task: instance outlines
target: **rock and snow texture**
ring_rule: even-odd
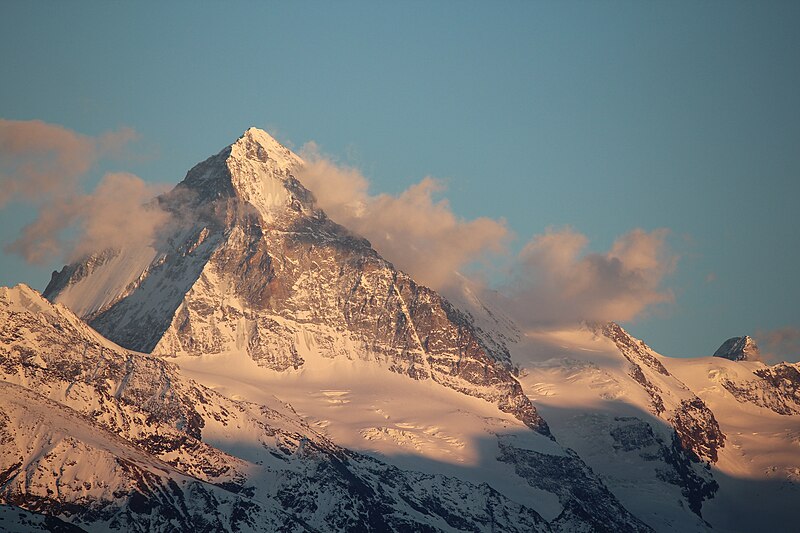
[[[512,351],[512,356],[520,366],[520,378],[524,389],[548,421],[557,440],[576,451],[629,510],[657,530],[705,531],[707,527],[702,519],[703,507],[715,494],[718,488],[707,463],[716,459],[723,437],[713,416],[690,390],[664,368],[658,356],[615,324],[560,331],[527,331]]]
[[[747,335],[742,337],[734,337],[727,340],[716,350],[713,357],[719,357],[734,361],[758,361],[761,359],[759,350],[754,340]]]
[[[686,360],[666,359],[613,323],[564,330],[521,331],[507,316],[483,303],[466,282],[457,307],[396,269],[362,239],[328,219],[293,173],[304,162],[261,130],[250,129],[234,144],[194,167],[177,187],[157,200],[174,218],[152,246],[101,251],[54,274],[45,292],[52,305],[28,288],[1,289],[0,299],[0,421],[13,437],[0,442],[0,520],[19,509],[31,524],[43,524],[46,516],[89,530],[351,531],[697,531],[786,530],[800,475],[800,373],[797,366],[708,358]],[[83,465],[106,465],[89,473]]]
[[[531,506],[512,501],[486,484],[475,484],[439,474],[406,471],[340,447],[307,424],[290,407],[272,397],[259,404],[229,398],[183,377],[173,364],[151,356],[129,352],[101,338],[64,307],[52,305],[25,286],[0,290],[0,322],[3,326],[0,347],[0,504],[48,515],[90,531],[111,530],[134,531],[472,531],[477,530],[548,531],[586,522],[565,514],[548,523]],[[25,520],[38,523],[37,517],[25,515]],[[640,523],[629,515],[632,527]],[[647,529],[642,524],[629,530]]]
[[[783,364],[769,367],[759,362],[735,362],[713,357],[682,359],[663,357],[613,323],[559,331],[528,331],[511,351],[513,359],[520,365],[520,382],[550,426],[556,440],[575,450],[631,512],[659,531],[714,531],[790,530],[792,501],[800,499],[797,471],[800,464],[800,418],[797,411],[799,377],[796,366]]]
[[[730,361],[723,358],[705,357],[693,359],[663,358],[664,363],[669,371],[694,391],[713,412],[727,440],[712,471],[720,486],[714,498],[703,506],[703,516],[717,529],[732,531],[751,531],[758,530],[791,531],[796,528],[796,505],[800,498],[800,388],[800,365],[784,363],[768,367],[762,362]]]

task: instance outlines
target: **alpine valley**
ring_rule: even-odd
[[[420,284],[378,254],[368,241],[328,218],[298,178],[304,162],[263,131],[252,128],[230,146],[191,169],[177,187],[155,199],[151,207],[169,213],[170,221],[151,244],[102,250],[56,272],[42,295],[25,285],[0,289],[0,531],[272,532],[317,531],[613,532],[796,531],[800,492],[800,364],[765,365],[750,337],[728,339],[714,357],[686,359],[664,357],[614,323],[525,330],[468,285],[448,298]]]

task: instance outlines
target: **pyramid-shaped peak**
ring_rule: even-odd
[[[304,206],[308,209],[312,209],[310,195],[292,176],[303,164],[302,159],[281,144],[265,131],[257,128],[249,128],[230,148],[230,152],[225,163],[230,179],[230,183],[237,196],[254,206],[265,218],[270,219],[278,212],[284,212],[291,207],[296,210]]]
[[[265,130],[255,127],[250,127],[242,134],[235,144],[257,144],[265,148],[269,148],[281,150],[287,149]]]
[[[197,193],[194,197],[195,203],[204,203],[222,198],[236,197],[249,203],[268,219],[278,212],[297,205],[311,209],[311,196],[293,177],[297,170],[304,165],[303,160],[263,130],[251,126],[234,142],[215,155],[200,163],[189,171],[179,187],[191,189]]]
[[[755,361],[760,360],[760,352],[753,338],[747,335],[740,337],[733,337],[725,341],[717,350],[714,354],[714,357],[719,357],[735,361]]]
[[[290,171],[303,164],[301,159],[264,130],[254,127],[249,127],[238,140],[231,145],[230,157],[236,159],[245,159],[265,163],[270,163],[280,169]]]

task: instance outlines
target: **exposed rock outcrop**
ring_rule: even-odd
[[[747,335],[742,337],[734,337],[727,340],[716,350],[713,357],[721,357],[733,361],[760,361],[761,359],[758,347],[753,339]]]

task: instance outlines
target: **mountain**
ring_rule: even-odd
[[[240,391],[252,376],[277,376],[289,384],[294,373],[331,383],[332,365],[346,368],[337,375],[357,383],[370,383],[383,403],[393,397],[412,405],[432,418],[439,410],[446,427],[386,424],[391,415],[371,405],[369,410],[382,423],[355,428],[359,442],[382,443],[386,452],[434,450],[423,458],[434,461],[433,465],[420,464],[418,454],[405,461],[394,453],[392,465],[437,478],[470,470],[457,465],[465,457],[447,457],[447,450],[478,455],[500,447],[530,456],[525,471],[508,480],[515,469],[498,461],[494,451],[480,470],[506,489],[492,498],[530,501],[525,512],[547,514],[548,528],[572,530],[612,523],[627,531],[649,530],[616,500],[578,457],[555,442],[514,376],[514,369],[501,343],[487,344],[471,319],[435,292],[416,283],[379,256],[367,242],[334,223],[315,207],[313,197],[290,173],[299,160],[260,130],[248,130],[240,140],[194,168],[174,190],[158,199],[161,207],[174,215],[175,222],[152,248],[105,250],[56,274],[45,292],[49,299],[71,307],[105,336],[130,348],[177,359],[192,375],[222,391],[218,378],[240,370],[228,395],[270,405],[275,388],[262,379],[255,394]],[[485,442],[466,443],[448,434],[461,432],[463,426],[476,426]],[[347,402],[345,391],[319,387],[314,393],[335,405]],[[488,486],[480,474],[459,477],[478,487]],[[549,456],[569,468],[569,477],[549,466]],[[480,500],[484,488],[460,491]],[[466,522],[469,531],[481,520]],[[211,370],[222,363],[225,372]]]
[[[734,337],[727,340],[720,346],[714,354],[714,357],[720,357],[734,361],[747,361],[760,360],[760,352],[754,340],[747,335],[742,337]]]
[[[510,352],[520,366],[520,382],[562,444],[574,449],[630,511],[658,530],[751,531],[766,528],[777,531],[791,531],[793,502],[800,496],[799,460],[800,424],[796,391],[799,384],[798,365],[785,363],[770,367],[761,362],[735,362],[713,356],[687,359],[663,357],[617,325],[605,324],[572,329],[529,332]],[[689,514],[703,519],[692,523]]]
[[[296,176],[304,162],[261,130],[249,129],[239,140],[190,170],[183,181],[153,204],[172,216],[152,245],[101,250],[54,273],[42,297],[25,286],[0,291],[0,418],[11,437],[1,441],[0,504],[29,514],[20,518],[39,525],[48,517],[88,530],[352,531],[701,531],[790,530],[792,503],[798,499],[800,418],[798,365],[706,358],[686,360],[663,357],[615,323],[523,330],[464,280],[463,293],[451,301],[400,272],[365,240],[329,219]]]
[[[546,436],[548,428],[514,378],[506,350],[483,343],[469,319],[432,290],[418,284],[380,257],[365,240],[333,222],[315,206],[313,196],[291,174],[303,162],[264,132],[250,128],[237,142],[190,170],[184,180],[158,202],[179,221],[154,247],[143,250],[108,250],[55,274],[43,295],[74,310],[101,334],[129,349],[163,355],[207,355],[242,349],[262,367],[280,371],[301,368],[312,351],[325,357],[356,357],[380,362],[393,371],[418,380],[428,380],[492,402]]]

